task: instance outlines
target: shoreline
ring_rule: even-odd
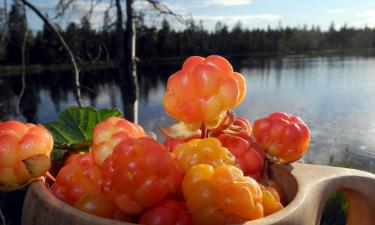
[[[231,54],[225,55],[229,58],[238,59],[265,58],[293,57],[319,57],[348,56],[368,56],[370,57],[375,56],[375,49],[359,49],[357,50],[330,50],[322,51],[300,52],[294,52],[282,53],[278,52],[272,53],[273,52],[261,53],[237,54]],[[34,74],[46,72],[59,72],[72,70],[71,64],[65,63],[60,63],[56,64],[35,64],[27,65],[27,72]],[[86,71],[99,69],[112,68],[116,68],[119,63],[114,60],[109,61],[85,62],[77,64],[81,71]],[[177,56],[179,57],[155,58],[149,58],[141,59],[138,63],[139,65],[162,64],[173,64],[178,63],[184,60],[187,56]],[[0,65],[0,77],[5,76],[10,76],[19,75],[22,71],[22,65]]]

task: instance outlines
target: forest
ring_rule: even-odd
[[[141,61],[145,59],[185,57],[191,55],[206,55],[214,53],[224,55],[244,56],[256,54],[282,55],[291,54],[304,54],[334,51],[348,51],[367,50],[375,48],[375,28],[353,28],[346,25],[337,28],[333,22],[327,30],[322,30],[319,26],[285,27],[280,24],[277,28],[257,29],[250,29],[242,26],[240,20],[230,30],[226,24],[218,22],[212,31],[204,27],[202,21],[191,21],[182,29],[176,30],[167,19],[163,19],[159,27],[146,25],[144,17],[141,13],[137,18],[136,23],[137,39],[136,43],[137,56]],[[21,5],[16,3],[12,5],[8,15],[8,33],[0,33],[0,40],[4,40],[0,49],[0,65],[14,65],[21,64],[21,51],[24,33],[27,28],[26,57],[27,64],[51,64],[68,63],[67,58],[62,49],[56,35],[46,25],[40,30],[30,30],[25,22]],[[56,24],[64,38],[79,62],[105,62],[116,61],[118,53],[117,49],[116,32],[115,26],[110,24],[108,15],[104,17],[103,26],[99,29],[93,28],[88,17],[83,17],[80,23],[70,23],[64,28]],[[0,17],[0,27],[5,18]]]

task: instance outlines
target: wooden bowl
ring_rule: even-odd
[[[281,187],[285,193],[288,204],[284,209],[267,217],[252,221],[245,222],[244,225],[276,224],[299,225],[319,224],[323,209],[327,200],[331,193],[337,190],[343,191],[349,203],[349,213],[347,221],[347,225],[371,225],[375,224],[375,175],[370,173],[357,170],[333,167],[294,163],[290,165],[272,165],[271,170],[271,175]],[[124,225],[131,224],[99,217],[91,215],[74,208],[54,197],[50,192],[42,181],[38,181],[31,184],[28,190],[23,207],[22,225]]]

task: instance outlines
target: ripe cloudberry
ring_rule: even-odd
[[[248,134],[247,131],[240,131],[242,132],[231,134],[222,134],[218,136],[218,138],[224,147],[225,147],[235,156],[236,162],[240,167],[246,176],[247,175],[252,177],[257,180],[260,176],[260,173],[263,167],[265,155],[264,149],[255,141],[255,139]]]
[[[274,213],[282,209],[283,209],[283,205],[281,204],[279,195],[275,188],[271,187],[263,187],[262,190],[262,194],[263,198],[262,199],[262,203],[264,210],[264,216],[266,216]]]
[[[111,117],[97,124],[93,132],[93,149],[92,149],[94,160],[97,165],[101,166],[103,162],[112,152],[114,148],[119,143],[124,140],[128,138],[136,138],[140,137],[145,136],[145,132],[141,126],[133,123],[123,118],[117,117]]]
[[[50,153],[53,147],[53,139],[48,130],[41,126],[28,123],[23,123],[16,121],[8,121],[0,123],[0,188],[7,190],[16,189],[27,183],[34,178],[42,176],[47,172],[50,166]]]
[[[191,167],[198,164],[209,164],[215,167],[221,165],[227,164],[232,166],[235,162],[235,157],[224,147],[223,147],[218,139],[211,137],[204,139],[195,139],[191,140],[186,143],[180,145],[175,149],[173,153],[175,154],[177,159],[179,163],[185,171]]]
[[[211,165],[204,164],[200,164],[190,168],[185,175],[183,182],[183,192],[186,202],[188,210],[192,215],[192,220],[194,225],[213,224],[217,225],[229,223],[237,223],[258,218],[263,217],[262,192],[258,183],[253,179],[243,175],[242,171],[236,167],[229,165],[224,165],[213,168]]]
[[[195,56],[189,57],[184,63],[181,70],[173,74],[168,80],[166,90],[163,101],[166,112],[174,119],[188,123],[212,123],[221,118],[223,112],[233,108],[242,102],[244,98],[246,90],[246,84],[244,78],[240,73],[234,72],[230,63],[223,57],[216,55],[211,55],[206,58]]]
[[[145,211],[141,216],[139,220],[139,224],[152,225],[191,225],[192,221],[191,220],[191,216],[188,212],[184,203],[171,199],[167,199],[162,202],[156,206],[152,208]]]
[[[310,134],[309,129],[305,123],[298,117],[285,113],[280,112],[276,112],[271,114],[267,117],[262,118],[255,121],[253,127],[253,135],[256,139],[262,146],[266,150],[269,155],[278,159],[282,161],[292,161],[297,160],[307,151],[310,139]]]
[[[175,193],[181,184],[183,175],[181,167],[168,151],[164,145],[160,144],[155,140],[149,137],[142,137],[137,139],[129,138],[119,143],[115,148],[112,154],[104,162],[102,168],[105,180],[103,184],[104,191],[115,203],[120,210],[128,214],[138,214],[146,209],[154,206],[163,201],[166,197]]]
[[[99,167],[93,163],[92,153],[86,153],[81,155],[72,156],[67,160],[67,164],[60,170],[56,178],[55,183],[51,187],[51,192],[58,198],[69,204],[74,206],[81,197],[88,193],[93,192],[100,192],[102,183],[102,173]]]

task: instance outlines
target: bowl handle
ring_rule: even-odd
[[[272,215],[256,221],[245,223],[250,225],[257,224],[279,224],[298,225],[302,224],[307,225],[320,224],[320,220],[326,203],[331,194],[335,191],[342,190],[349,204],[349,212],[347,220],[347,225],[354,225],[358,224],[365,225],[373,225],[375,222],[375,176],[374,174],[358,170],[325,166],[294,163],[288,166],[286,165],[274,165],[271,167],[272,175],[281,186],[283,190],[287,190],[286,196],[290,202],[284,209]],[[289,177],[284,174],[293,174],[294,181]]]

